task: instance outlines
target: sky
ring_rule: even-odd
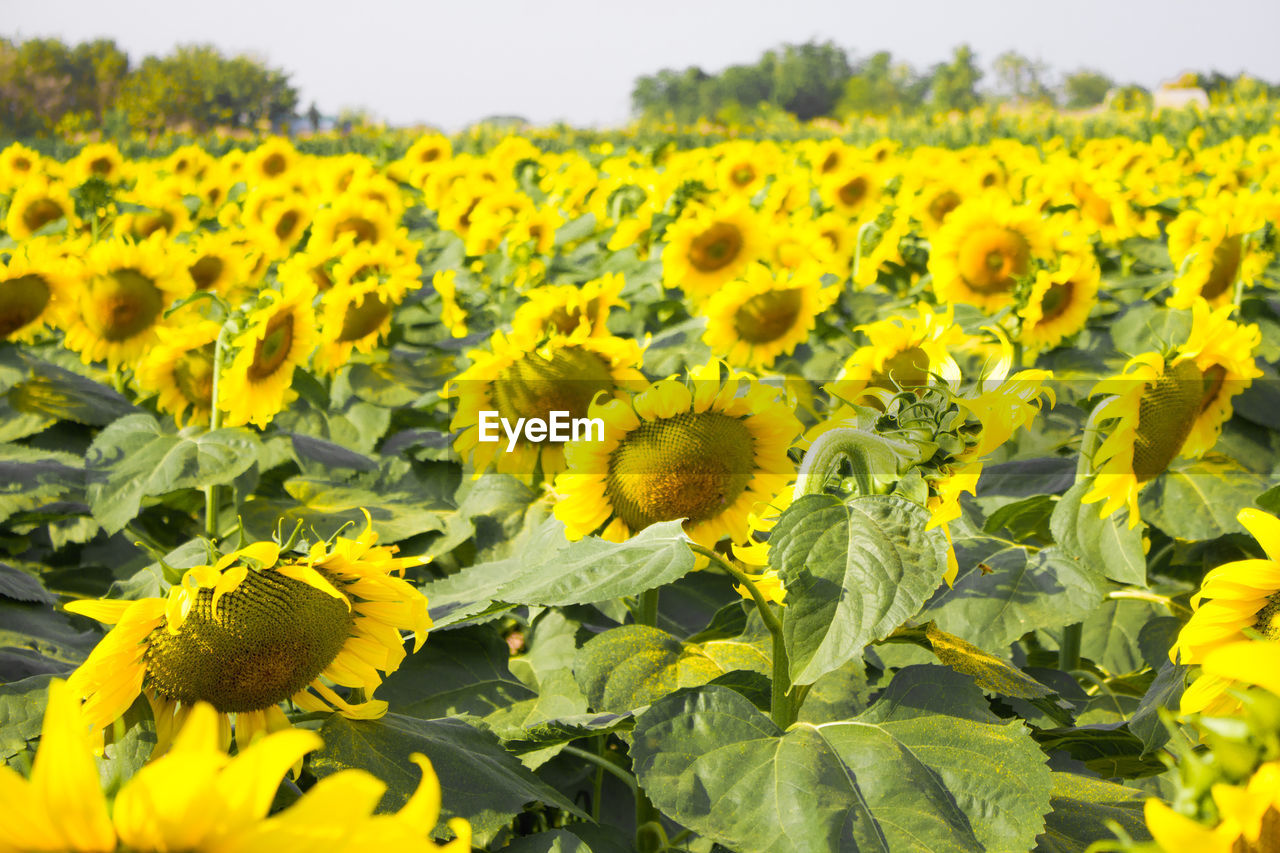
[[[344,0],[150,0],[0,0],[0,35],[8,38],[57,37],[70,42],[110,37],[137,62],[146,54],[167,54],[178,44],[211,43],[227,54],[248,53],[290,73],[304,108],[313,101],[330,116],[345,108],[362,108],[393,125],[427,124],[453,131],[489,115],[519,115],[539,125],[562,120],[580,126],[614,126],[629,120],[629,94],[636,76],[695,64],[712,73],[730,64],[754,62],[766,50],[782,44],[832,40],[858,59],[883,49],[921,69],[947,58],[956,44],[969,43],[985,67],[1010,48],[1062,72],[1088,67],[1150,88],[1189,69],[1242,73],[1280,82],[1280,52],[1273,44],[1280,27],[1280,2],[1273,0],[1081,0],[874,0],[786,0],[629,0],[488,0]]]

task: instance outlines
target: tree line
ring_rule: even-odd
[[[299,98],[286,73],[248,55],[226,56],[210,45],[183,46],[164,57],[148,56],[135,66],[114,41],[106,38],[69,46],[58,39],[32,39],[19,42],[0,37],[0,137],[21,138],[49,136],[99,128],[109,133],[182,127],[201,132],[217,127],[248,128],[277,123],[293,117]]]
[[[882,50],[857,60],[835,42],[812,42],[766,51],[756,63],[730,66],[715,74],[694,66],[681,70],[665,69],[636,79],[631,96],[632,111],[637,117],[691,122],[704,117],[736,118],[762,108],[786,111],[801,120],[825,117],[909,115],[933,112],[965,111],[992,103],[1038,104],[1074,110],[1100,106],[1113,91],[1123,107],[1149,103],[1150,93],[1135,84],[1121,85],[1100,70],[1080,69],[1057,78],[1047,64],[1010,50],[993,61],[990,87],[978,88],[987,75],[969,45],[956,46],[950,59],[922,71]],[[1235,78],[1215,72],[1183,74],[1176,85],[1203,87],[1215,100],[1248,99],[1280,96],[1280,88],[1243,76]]]

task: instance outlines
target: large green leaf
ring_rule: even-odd
[[[1273,484],[1269,478],[1246,469],[1234,460],[1218,455],[1211,455],[1195,461],[1179,460],[1149,483],[1139,495],[1139,505],[1144,519],[1174,538],[1197,541],[1213,539],[1232,533],[1242,533],[1243,529],[1236,520],[1236,515],[1241,508],[1253,505],[1254,499]]]
[[[1068,490],[1058,501],[1050,520],[1053,535],[1061,553],[1100,568],[1107,577],[1121,583],[1139,586],[1146,586],[1146,565],[1140,528],[1128,526],[1128,510],[1124,509],[1104,519],[1099,517],[1100,503],[1082,504],[1081,499],[1091,486],[1091,483],[1081,483]]]
[[[29,742],[40,736],[50,675],[37,675],[23,680],[0,685],[0,762],[5,762],[26,749]]]
[[[946,570],[947,543],[942,529],[924,530],[930,515],[924,507],[896,496],[860,496],[845,503],[825,495],[804,496],[785,511],[770,537],[770,564],[781,573],[787,588],[787,604],[782,613],[793,683],[806,684],[860,656],[867,644],[883,638],[915,614],[939,584]]]
[[[1054,772],[1052,776],[1051,813],[1047,816],[1045,831],[1037,840],[1036,853],[1081,853],[1094,842],[1116,838],[1106,824],[1114,820],[1134,840],[1142,841],[1150,838],[1143,815],[1143,805],[1148,796],[1145,792],[1077,774]]]
[[[240,428],[229,428],[210,431],[192,426],[176,432],[149,415],[139,414],[120,418],[102,431],[90,447],[86,456],[87,499],[94,516],[108,533],[118,532],[136,516],[144,497],[161,495],[181,489],[228,483],[252,466],[257,458],[259,443],[253,432]]]
[[[771,661],[762,646],[747,641],[713,640],[706,643],[684,643],[666,632],[650,626],[626,625],[602,633],[586,643],[578,653],[574,669],[580,687],[594,710],[625,713],[647,705],[680,688],[705,684],[728,672],[742,670],[768,673]]]
[[[438,627],[454,624],[484,611],[492,603],[559,606],[592,603],[634,595],[667,584],[691,571],[695,563],[680,521],[661,522],[648,527],[625,542],[615,544],[593,536],[571,543],[566,540],[563,523],[550,519],[535,530],[517,556],[475,565],[427,586],[425,591],[432,606],[432,617]]]
[[[442,818],[458,816],[469,820],[475,833],[477,845],[483,846],[530,801],[542,802],[587,819],[581,811],[501,748],[495,736],[455,719],[424,720],[390,714],[377,721],[352,721],[333,713],[319,730],[326,745],[311,756],[311,771],[321,778],[348,768],[365,769],[388,785],[379,809],[392,811],[401,807],[416,789],[422,774],[409,759],[412,753],[421,752],[431,760],[442,788]]]
[[[1025,851],[1043,828],[1052,783],[1043,757],[1019,722],[995,724],[935,714],[898,718],[891,713],[817,725],[797,723],[783,733],[746,699],[728,688],[709,686],[679,692],[656,702],[636,720],[633,755],[638,779],[656,805],[675,820],[737,851],[827,850],[891,851]]]
[[[69,453],[37,449],[15,444],[0,444],[0,522],[16,513],[34,509],[60,499],[72,492],[78,494],[84,485],[85,477],[82,460]]]
[[[1147,664],[1139,639],[1143,629],[1151,620],[1165,615],[1168,611],[1153,603],[1137,600],[1106,600],[1082,622],[1081,653],[1113,674],[1126,674],[1143,669]]]
[[[376,692],[376,698],[387,700],[393,712],[420,718],[433,718],[466,713],[481,716],[535,696],[533,691],[513,676],[508,668],[509,648],[492,626],[476,626],[455,631],[434,632],[422,649],[406,658],[399,669],[388,676]]]

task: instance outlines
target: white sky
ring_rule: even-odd
[[[1280,22],[1279,0],[933,0],[788,0],[784,3],[761,0],[409,0],[397,3],[386,0],[151,0],[0,0],[0,36],[23,38],[52,35],[71,42],[110,36],[137,62],[144,54],[166,54],[177,44],[212,43],[226,53],[249,52],[291,73],[304,109],[313,99],[327,115],[346,107],[363,107],[392,124],[431,123],[451,130],[488,115],[515,113],[541,125],[563,119],[579,126],[620,124],[628,120],[630,88],[637,75],[696,64],[711,72],[730,64],[752,62],[766,49],[788,42],[833,40],[859,59],[883,48],[920,69],[949,57],[953,46],[967,41],[987,68],[998,53],[1011,49],[1046,62],[1057,72],[1092,66],[1122,81],[1152,86],[1187,69],[1245,72],[1272,82],[1280,81],[1280,50],[1274,45]]]

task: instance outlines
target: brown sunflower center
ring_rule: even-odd
[[[264,335],[255,345],[254,359],[247,372],[248,377],[255,381],[261,381],[273,375],[287,359],[292,349],[294,334],[294,317],[291,312],[285,311],[273,316],[267,325]]]
[[[356,242],[377,242],[379,231],[377,225],[367,218],[355,216],[344,220],[335,227],[334,234],[335,239],[345,233],[352,233]]]
[[[520,418],[548,418],[551,412],[560,411],[568,412],[570,418],[586,417],[591,403],[600,391],[611,392],[616,387],[609,365],[596,352],[576,347],[565,347],[554,352],[549,360],[531,352],[500,371],[492,389],[492,398],[499,415],[513,424]]]
[[[28,274],[0,282],[0,339],[4,339],[39,318],[51,299],[51,290],[46,280],[37,274]]]
[[[866,177],[858,176],[843,184],[837,189],[837,195],[842,204],[852,207],[857,205],[866,197],[868,190],[868,183]]]
[[[362,295],[358,301],[349,304],[343,319],[341,331],[337,340],[342,343],[356,341],[377,332],[391,312],[391,307],[376,293],[369,292]]]
[[[880,370],[873,374],[868,384],[872,387],[888,388],[892,390],[918,388],[924,387],[928,383],[930,362],[929,356],[920,346],[912,346],[886,358]]]
[[[1075,284],[1071,281],[1051,284],[1041,300],[1041,323],[1049,322],[1063,315],[1071,305]]]
[[[778,339],[793,328],[803,306],[803,294],[797,287],[757,294],[746,301],[734,314],[734,326],[740,338],[752,344],[766,343]]]
[[[278,219],[274,227],[275,235],[282,241],[288,241],[295,234],[300,222],[300,217],[298,212],[294,210],[288,210]]]
[[[46,225],[62,218],[66,215],[62,206],[53,199],[41,198],[31,202],[23,209],[22,216],[23,225],[30,231],[34,232]]]
[[[1025,237],[1014,230],[1001,227],[983,228],[968,237],[960,249],[958,256],[959,273],[970,289],[981,294],[1006,293],[1015,287],[1015,277],[1026,274],[1030,258],[1030,247]]]
[[[163,697],[189,703],[204,700],[223,713],[261,710],[281,702],[306,687],[336,658],[349,636],[355,618],[345,602],[300,581],[287,578],[274,571],[250,570],[239,588],[220,597],[216,611],[212,608],[213,590],[201,589],[178,633],[174,634],[163,624],[149,636],[144,658],[150,686]]]
[[[1280,595],[1273,594],[1267,598],[1266,602],[1258,612],[1253,628],[1269,640],[1275,640],[1280,639],[1280,619],[1276,619],[1280,612]]]
[[[934,197],[927,207],[928,213],[935,224],[941,224],[950,212],[960,205],[962,200],[959,194],[951,190],[946,190]]]
[[[215,345],[211,343],[199,349],[186,352],[176,359],[172,373],[174,382],[187,401],[200,408],[210,408],[212,403],[213,365],[215,350]]]
[[[1259,834],[1256,841],[1250,841],[1242,835],[1234,840],[1230,853],[1280,853],[1280,815],[1275,806],[1269,806],[1262,816]]]
[[[1214,299],[1234,285],[1239,273],[1243,256],[1243,241],[1241,235],[1236,234],[1224,238],[1213,251],[1211,271],[1200,294],[1207,299]]]
[[[224,261],[216,255],[205,255],[189,267],[189,272],[197,289],[202,290],[210,289],[222,275],[225,267]]]
[[[820,174],[828,174],[836,170],[840,163],[840,156],[838,152],[833,150],[827,154],[819,168]]]
[[[162,210],[145,213],[140,213],[134,221],[131,232],[136,237],[143,239],[161,231],[168,233],[173,230],[176,220],[172,213]]]
[[[730,179],[733,184],[739,187],[744,187],[748,185],[755,179],[756,175],[755,168],[748,164],[743,164],[734,168],[730,174]]]
[[[1133,457],[1133,470],[1139,483],[1146,482],[1165,470],[1181,449],[1199,414],[1205,387],[1201,373],[1193,361],[1185,360],[1165,369],[1164,374],[1144,391],[1140,402]]]
[[[693,239],[690,245],[687,257],[690,264],[696,269],[702,272],[714,272],[732,263],[742,250],[744,241],[742,233],[738,227],[729,222],[717,222]]]
[[[673,417],[642,423],[628,434],[610,457],[606,488],[615,513],[631,530],[639,530],[659,521],[687,518],[690,526],[714,517],[731,507],[746,489],[754,473],[754,439],[747,425],[741,419],[716,412],[681,413]]]
[[[262,170],[264,174],[270,177],[274,177],[283,173],[286,169],[288,164],[286,158],[280,152],[273,152],[262,162]]]
[[[546,326],[556,328],[560,333],[568,335],[575,331],[585,318],[589,324],[593,324],[598,320],[600,312],[598,300],[591,300],[584,309],[577,306],[570,308],[563,306],[557,306],[547,318]]]
[[[164,307],[163,294],[152,279],[135,269],[124,268],[93,279],[83,299],[84,322],[97,336],[111,342],[127,340],[149,329],[157,319]]]
[[[109,176],[113,172],[115,165],[113,160],[105,156],[100,156],[89,162],[89,171],[95,175],[101,177]]]

